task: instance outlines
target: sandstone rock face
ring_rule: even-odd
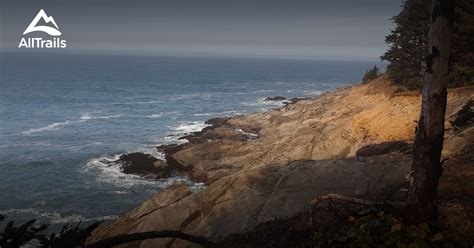
[[[319,195],[330,193],[336,193],[352,196],[375,198],[385,194],[386,190],[403,183],[410,167],[410,162],[409,158],[374,157],[348,160],[295,161],[283,166],[268,166],[241,171],[230,176],[222,178],[213,183],[204,191],[192,194],[187,186],[175,186],[157,194],[139,207],[111,223],[104,225],[95,231],[91,240],[98,240],[120,234],[158,230],[181,230],[187,233],[206,236],[218,240],[232,233],[239,233],[250,229],[261,223],[277,218],[287,218],[310,208],[310,201]],[[193,245],[184,241],[167,239],[156,239],[139,242],[131,243],[123,247],[176,247],[187,247]]]
[[[307,100],[301,100],[285,108],[242,116],[238,116],[227,119],[214,121],[220,125],[208,128],[202,137],[214,137],[183,145],[167,157],[190,170],[191,177],[210,183],[224,176],[230,175],[241,170],[271,164],[278,164],[282,165],[295,160],[315,160],[353,157],[359,149],[367,145],[393,141],[413,142],[416,124],[418,118],[421,99],[418,92],[395,93],[397,88],[391,85],[384,75],[367,84],[348,87]],[[450,127],[450,122],[462,107],[474,94],[474,87],[451,90],[448,96],[447,116],[446,127]],[[246,139],[229,130],[221,131],[217,127],[241,129],[245,132],[257,134],[259,139]]]

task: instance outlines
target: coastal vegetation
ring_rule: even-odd
[[[37,225],[34,219],[18,226],[17,227],[13,221],[9,221],[5,226],[4,229],[0,231],[0,247],[5,248],[14,248],[25,247],[26,245],[35,246],[42,248],[66,248],[83,247],[86,239],[91,233],[100,223],[98,222],[92,224],[86,227],[81,227],[81,223],[79,223],[74,226],[65,225],[58,233],[47,233],[48,229],[48,224],[43,224]],[[0,222],[5,221],[8,216],[0,215]]]
[[[369,81],[374,79],[379,76],[379,73],[380,69],[375,65],[373,68],[369,69],[367,69],[362,79],[362,83],[367,83]]]

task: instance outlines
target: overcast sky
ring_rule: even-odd
[[[206,0],[87,0],[83,1],[63,0],[52,1],[38,0],[0,0],[0,42],[2,50],[16,50],[23,32],[42,7],[49,16],[53,16],[62,33],[61,38],[67,40],[67,52],[88,52],[150,54],[222,56],[326,59],[375,60],[387,49],[383,39],[393,25],[388,19],[400,12],[401,0]]]

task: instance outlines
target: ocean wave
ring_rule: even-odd
[[[136,186],[142,185],[155,186],[159,186],[159,181],[146,179],[141,177],[137,175],[129,174],[124,174],[121,170],[121,165],[118,163],[112,163],[119,159],[122,154],[117,154],[110,156],[104,156],[97,158],[91,158],[85,165],[83,170],[87,173],[91,173],[95,175],[98,182],[104,183],[111,184],[117,187],[124,188],[130,188]]]
[[[111,102],[107,104],[114,105],[146,105],[151,104],[149,105],[156,104],[160,104],[164,102],[160,100],[151,100],[149,101],[135,101],[121,102]]]
[[[180,138],[184,135],[182,134],[172,134],[172,133],[167,135],[163,138],[164,144],[182,144],[188,142],[185,140]]]
[[[63,128],[66,126],[70,125],[83,123],[92,120],[99,119],[103,119],[118,118],[124,116],[123,114],[114,115],[106,116],[100,116],[90,113],[85,113],[80,116],[79,119],[75,120],[68,120],[61,122],[56,122],[43,127],[38,128],[34,128],[21,132],[21,134],[26,135],[30,135],[41,132],[58,130]]]
[[[218,116],[227,115],[231,115],[231,116],[244,114],[247,111],[233,110],[229,110],[231,111],[216,112],[202,113],[197,113],[192,115],[195,116]]]
[[[113,115],[105,116],[101,116],[90,113],[86,113],[82,115],[81,115],[79,119],[80,122],[85,122],[91,120],[100,119],[104,119],[119,118],[125,116],[122,114]]]
[[[285,104],[286,100],[278,101],[270,101],[264,100],[267,98],[260,98],[256,100],[258,101],[250,102],[242,102],[241,105],[250,106],[263,107],[261,106],[268,107],[283,107]],[[263,110],[265,110],[264,108]]]
[[[160,118],[164,115],[161,113],[159,114],[152,114],[144,117],[151,118]]]
[[[185,122],[180,124],[176,126],[170,126],[168,127],[172,130],[173,134],[188,134],[194,132],[200,131],[204,128],[210,126],[209,124],[205,124],[204,122],[200,121],[195,121],[193,122]]]
[[[113,194],[124,194],[129,191],[120,190],[123,189],[132,189],[138,186],[145,186],[158,189],[166,188],[178,182],[187,184],[192,191],[199,191],[205,188],[204,184],[191,181],[188,177],[178,175],[173,177],[157,180],[144,178],[137,175],[130,174],[126,174],[121,171],[121,165],[113,162],[119,159],[122,154],[117,154],[110,156],[104,156],[91,159],[84,165],[84,173],[90,173],[96,176],[96,180],[101,183],[111,184],[117,187],[119,189],[114,189]],[[160,153],[154,152],[159,156],[151,155],[164,160],[164,155]]]
[[[71,124],[77,123],[80,121],[65,121],[63,122],[59,122],[53,123],[44,127],[37,128],[33,128],[26,131],[22,132],[23,135],[29,135],[40,132],[46,131],[50,131],[57,130],[64,127],[65,126]]]
[[[324,91],[316,90],[304,90],[303,93],[304,91],[304,95],[311,96],[316,96],[320,95],[324,93]]]

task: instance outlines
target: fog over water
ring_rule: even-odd
[[[3,50],[15,50],[24,31],[41,7],[49,15],[54,17],[62,33],[62,37],[68,40],[68,52],[76,52],[187,55],[288,58],[331,59],[360,60],[377,60],[386,48],[384,37],[392,26],[388,19],[399,12],[401,0],[362,0],[358,1],[346,0],[295,0],[291,1],[275,0],[254,1],[248,0],[235,1],[227,0],[216,1],[210,0],[197,1],[185,0],[172,1],[164,0],[113,1],[109,0],[64,1],[2,0],[0,4],[0,43]]]

